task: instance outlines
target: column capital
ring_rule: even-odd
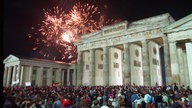
[[[78,58],[81,57],[82,57],[83,51],[78,51]]]
[[[48,70],[54,69],[51,67],[47,67]]]
[[[57,68],[56,70],[61,72],[63,69],[61,68]]]
[[[21,65],[17,65],[17,71],[19,71],[21,67]]]
[[[176,41],[169,41],[170,44],[176,44],[178,42]]]
[[[79,51],[78,49],[78,53],[82,53],[84,51]]]
[[[94,52],[95,54],[95,49],[90,49],[89,52],[91,56]]]
[[[130,45],[130,43],[123,43],[123,45]]]
[[[164,36],[162,37],[163,41],[167,40],[169,38],[166,36]]]
[[[41,66],[36,69],[44,69],[44,67],[41,67]]]
[[[130,43],[124,43],[123,45],[124,49],[128,48],[130,45]]]
[[[146,44],[151,40],[145,39],[140,41],[142,42],[141,43],[143,44],[147,43]]]
[[[142,40],[141,39],[141,43],[145,43],[146,41],[146,39]]]
[[[109,48],[109,46],[106,46],[101,48],[104,49],[102,50],[107,49]]]
[[[97,49],[91,49],[88,51],[95,51]]]

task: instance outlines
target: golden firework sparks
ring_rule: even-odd
[[[45,19],[39,24],[39,28],[36,29],[38,33],[35,32],[36,37],[34,36],[36,43],[37,46],[34,47],[33,50],[38,52],[46,58],[49,58],[55,60],[66,60],[71,63],[73,62],[73,63],[77,61],[77,51],[76,46],[72,43],[79,40],[80,39],[80,35],[84,34],[98,30],[105,25],[116,21],[117,20],[105,19],[104,15],[102,15],[97,6],[88,3],[82,4],[80,2],[76,2],[68,12],[64,11],[64,9],[57,6],[52,9],[43,9],[44,11],[44,17]],[[32,33],[31,35],[30,33],[29,38],[33,38]],[[31,28],[35,30],[34,26]]]

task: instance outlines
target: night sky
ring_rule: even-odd
[[[28,37],[28,33],[31,31],[31,27],[35,26],[40,23],[43,19],[43,8],[51,8],[56,5],[62,5],[62,3],[65,3],[65,6],[69,6],[69,7],[76,1],[74,0],[20,0],[4,0],[4,5],[3,12],[4,10],[3,21],[3,59],[4,59],[10,54],[22,56],[27,57],[35,57],[34,53],[32,50],[33,46],[34,48],[34,44]],[[132,0],[132,3],[130,0],[84,0],[84,2],[94,2],[98,3],[98,1],[101,1],[102,6],[104,2],[108,7],[106,13],[105,11],[105,15],[109,18],[115,18],[129,21],[133,21],[165,13],[170,13],[175,20],[178,20],[192,13],[191,2],[182,0],[165,0],[163,3],[162,0],[156,1],[158,0],[149,1],[151,0],[140,0],[140,2],[137,0]]]

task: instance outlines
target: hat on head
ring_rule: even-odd
[[[69,107],[71,105],[71,101],[68,99],[65,99],[61,100],[61,105],[64,107]]]

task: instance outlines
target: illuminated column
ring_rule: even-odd
[[[56,72],[56,81],[54,82],[60,82],[61,84],[61,69],[57,69]]]
[[[131,84],[131,74],[130,67],[131,69],[130,64],[130,60],[129,56],[130,56],[129,48],[129,44],[127,43],[125,44],[124,45],[124,55],[123,68],[124,75],[123,78],[124,76],[123,80],[123,84]]]
[[[78,64],[77,77],[77,86],[82,85],[82,81],[83,69],[83,57],[82,59],[83,52],[82,51],[78,51]]]
[[[73,79],[73,85],[77,85],[77,65],[74,66]]]
[[[70,86],[70,69],[66,69],[67,71],[67,85]]]
[[[143,75],[144,83],[143,81],[144,85],[149,86],[151,86],[150,69],[149,66],[149,58],[148,54],[149,56],[148,51],[148,40],[143,40],[142,43],[142,60],[143,68],[142,66],[143,70]]]
[[[14,66],[13,67],[13,72],[11,82],[12,85],[13,83],[16,79],[16,69],[17,69],[16,65]]]
[[[182,48],[177,48],[177,52],[178,56],[176,57],[178,57],[179,71],[179,79],[183,79],[181,80],[180,81],[180,85],[185,85],[186,83],[186,78],[184,70],[184,64],[185,66],[184,61],[183,51]]]
[[[186,48],[187,58],[187,63],[188,67],[189,79],[190,85],[189,85],[191,89],[192,87],[192,66],[191,68],[192,64],[192,42],[189,42],[185,44]]]
[[[43,74],[43,67],[39,67],[37,70],[36,84],[39,86],[42,86]]]
[[[103,50],[103,85],[109,85],[109,48],[108,47],[104,47]]]
[[[3,76],[4,74],[3,81],[3,86],[6,86],[7,80],[8,71],[8,67],[6,67],[4,68],[4,72]]]
[[[25,70],[25,82],[31,82],[32,72],[32,66],[26,66],[27,70],[26,72]],[[40,77],[42,77],[41,75]],[[42,80],[42,79],[41,78],[41,80]]]
[[[21,66],[20,76],[19,80],[20,80],[19,84],[20,86],[23,85],[23,72],[24,68],[25,67]]]
[[[51,67],[50,67],[47,72],[47,81],[46,79],[47,83],[47,86],[51,86],[52,84],[52,72],[53,72]]]
[[[16,80],[19,80],[20,70],[20,65],[17,65],[16,74]]]
[[[183,56],[184,60],[184,65],[185,63],[184,68],[185,76],[188,76],[184,78],[187,80],[186,81],[185,85],[188,86],[186,85],[190,85],[189,73],[188,69],[188,65],[187,54],[186,53],[188,52],[184,53],[183,54],[184,58]]]
[[[95,85],[95,51],[96,50],[92,49],[90,51],[90,67],[89,80],[89,85],[91,86]]]
[[[63,86],[64,83],[64,79],[65,81],[64,76],[65,78],[64,72],[65,74],[65,69],[62,69],[61,72],[60,77],[61,81],[60,81]]]
[[[11,66],[9,66],[8,69],[7,77],[6,86],[10,86],[11,74]]]
[[[177,51],[176,42],[171,42],[170,44],[169,42],[170,53],[171,67],[172,79],[172,83],[179,83],[180,82],[179,77],[179,68],[177,55]]]
[[[172,83],[172,76],[171,69],[170,58],[169,47],[168,42],[168,38],[166,37],[162,37],[164,46],[164,59],[165,67],[166,81],[166,85],[171,85]]]

